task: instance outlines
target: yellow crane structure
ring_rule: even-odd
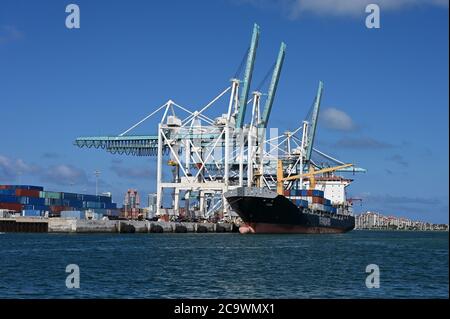
[[[352,164],[345,164],[337,166],[326,168],[319,170],[315,171],[312,165],[310,165],[310,172],[306,173],[294,175],[288,177],[284,177],[282,160],[278,160],[277,165],[277,192],[279,195],[283,195],[283,187],[284,181],[288,181],[295,180],[303,178],[309,178],[309,188],[314,190],[315,186],[315,175],[332,172],[349,167],[354,165]]]

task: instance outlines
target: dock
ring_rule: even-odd
[[[19,217],[17,218],[0,218],[0,232],[5,232],[52,233],[227,233],[238,232],[238,226],[232,223],[214,223],[192,222],[174,222],[154,221],[144,220],[140,221],[136,220],[93,220],[60,218],[27,218]]]

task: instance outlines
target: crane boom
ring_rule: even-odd
[[[282,67],[284,60],[286,48],[286,44],[282,41],[280,48],[277,60],[272,76],[268,93],[268,95],[263,112],[261,121],[259,125],[260,128],[266,128],[270,115],[279,80]]]
[[[307,145],[306,156],[306,160],[309,161],[311,157],[311,155],[313,148],[314,140],[316,129],[319,112],[320,106],[323,90],[323,83],[324,82],[320,81],[316,97],[314,103],[311,121],[309,128]]]
[[[311,188],[315,186],[315,181],[314,176],[320,174],[332,172],[341,169],[348,167],[353,166],[353,164],[345,164],[337,166],[326,168],[320,170],[314,171],[311,165],[311,171],[307,173],[295,175],[287,177],[284,177],[282,160],[278,160],[277,165],[277,193],[282,196],[283,192],[283,182],[288,181],[300,179],[304,177],[310,178],[310,186]]]
[[[304,177],[308,177],[320,174],[322,174],[335,171],[338,170],[348,167],[353,166],[353,164],[343,164],[345,165],[341,165],[333,167],[326,168],[319,170],[306,173],[302,174],[295,175],[283,178],[282,177],[282,181],[289,181],[298,179]]]
[[[259,33],[259,26],[256,24],[254,24],[253,33],[250,47],[247,58],[246,67],[242,89],[241,94],[239,101],[239,106],[238,113],[236,121],[236,128],[242,128],[243,126],[245,116],[248,97],[250,85],[251,83],[256,51],[258,45]]]

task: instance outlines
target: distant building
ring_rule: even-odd
[[[152,194],[148,194],[148,201],[147,206],[148,212],[150,216],[148,217],[152,217],[156,214],[157,208],[156,206],[157,202],[157,194],[155,193],[150,193]]]
[[[123,217],[129,219],[136,219],[140,218],[141,215],[142,217],[142,211],[140,208],[140,197],[138,191],[135,189],[128,189],[128,190],[125,195],[123,211]]]
[[[368,211],[366,212],[355,216],[355,229],[369,229],[402,230],[439,230],[448,231],[448,225],[444,224],[433,224],[420,221],[413,221],[407,218],[402,217],[388,216],[381,215],[380,213]]]
[[[137,190],[133,189],[129,189],[125,195],[124,206],[126,209],[139,208],[140,206],[140,198]]]

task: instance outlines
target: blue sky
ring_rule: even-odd
[[[368,169],[366,174],[356,176],[349,190],[351,196],[364,198],[363,206],[356,206],[356,211],[370,210],[417,219],[448,223],[449,160],[448,137],[448,1],[430,0],[372,1],[381,4],[381,29],[366,29],[364,7],[370,1],[252,0],[181,1],[74,1],[81,9],[81,29],[70,30],[65,27],[67,1],[2,1],[0,5],[0,117],[2,128],[0,143],[0,183],[17,183],[38,184],[54,190],[95,192],[94,169],[102,170],[100,191],[112,191],[116,202],[122,202],[125,189],[136,188],[143,194],[154,191],[155,164],[151,159],[113,155],[100,151],[79,149],[71,145],[76,136],[118,134],[170,98],[193,109],[205,104],[227,86],[248,46],[253,22],[261,26],[261,36],[256,61],[254,85],[261,80],[276,58],[280,41],[287,42],[287,52],[270,124],[283,130],[297,127],[309,109],[319,80],[324,80],[325,87],[317,136],[317,147],[330,154]],[[155,134],[155,123],[147,123],[135,133]]]

